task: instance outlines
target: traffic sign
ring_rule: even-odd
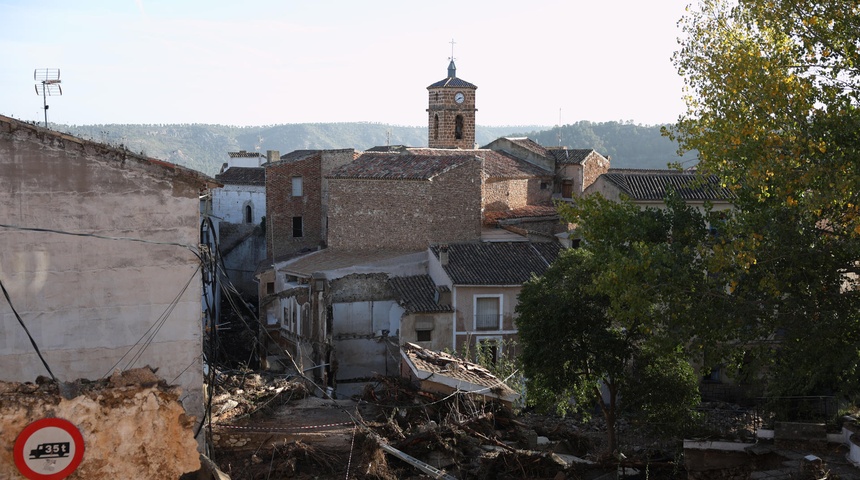
[[[60,480],[65,478],[75,471],[82,461],[84,452],[84,444],[82,435],[75,425],[67,420],[58,418],[44,418],[31,423],[25,427],[17,437],[14,448],[14,461],[20,473],[30,480]]]

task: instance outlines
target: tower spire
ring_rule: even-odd
[[[454,52],[454,48],[455,42],[452,37],[451,44],[451,56],[449,57],[450,61],[448,68],[448,78],[456,78],[456,70]]]

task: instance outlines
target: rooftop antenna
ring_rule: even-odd
[[[47,113],[49,107],[47,103],[47,96],[61,96],[62,94],[60,75],[60,70],[57,68],[34,69],[34,80],[38,82],[34,87],[37,95],[43,96],[43,104],[45,124],[45,128],[48,128]],[[41,90],[40,92],[39,83],[41,84]]]
[[[558,146],[561,147],[561,135],[562,115],[562,110],[563,109],[559,108],[559,118],[557,134],[557,138]]]

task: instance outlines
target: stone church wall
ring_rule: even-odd
[[[430,181],[399,180],[329,179],[330,193],[329,236],[331,247],[358,249],[390,248],[400,250],[411,249],[418,250],[426,248],[428,244],[461,241],[477,241],[480,237],[481,211],[481,164],[479,159],[475,159],[434,178]]]

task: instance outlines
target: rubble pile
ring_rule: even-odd
[[[221,371],[216,373],[216,379],[212,399],[212,423],[221,423],[253,415],[271,414],[279,407],[293,400],[307,397],[309,393],[307,388],[303,382],[293,380],[288,376],[239,370],[240,371]]]
[[[233,374],[221,388],[213,411],[233,405],[216,417],[219,423],[236,425],[249,440],[216,454],[214,459],[233,480],[272,478],[318,479],[339,478],[384,480],[430,478],[426,469],[444,472],[439,478],[476,479],[582,479],[610,475],[614,478],[619,467],[628,466],[635,472],[649,471],[650,478],[683,478],[671,455],[661,455],[647,449],[629,453],[624,461],[603,451],[601,423],[530,414],[516,415],[502,402],[461,392],[443,393],[420,390],[411,382],[397,377],[377,377],[357,398],[332,400],[307,396],[308,390],[300,380],[257,374]],[[249,430],[258,429],[259,436],[253,437]],[[391,455],[392,448],[404,455]],[[262,411],[271,411],[265,415],[254,414]]]

